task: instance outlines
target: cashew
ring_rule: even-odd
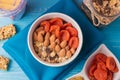
[[[66,44],[67,46],[67,41],[65,40],[60,43],[61,48],[65,48]]]
[[[56,44],[60,44],[60,40],[58,39],[55,40]]]
[[[48,31],[45,36],[45,40],[49,40],[50,36],[50,33]]]
[[[65,49],[61,49],[59,53],[56,54],[60,57],[65,57]]]
[[[67,51],[66,56],[66,58],[70,58],[72,55],[71,51]]]
[[[45,40],[43,45],[46,47],[48,47],[50,42],[48,41],[50,40]]]
[[[43,35],[40,33],[38,33],[38,41],[42,43],[44,39],[43,40]]]
[[[54,33],[50,38],[50,43],[55,42],[56,37],[55,37]]]
[[[58,52],[61,50],[60,46],[58,45],[55,46],[55,51]]]
[[[73,55],[75,53],[75,49],[73,48],[70,49],[70,50]]]
[[[52,42],[49,46],[50,49],[53,50],[55,48],[56,44],[55,42]]]
[[[33,35],[33,40],[36,41],[39,39],[36,37],[38,37],[36,32],[34,32]]]

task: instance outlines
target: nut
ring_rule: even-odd
[[[65,40],[63,40],[60,44],[61,48],[65,48],[66,44],[67,46],[67,41]]]
[[[75,49],[73,48],[70,49],[70,50],[73,55],[75,53]]]
[[[67,51],[66,56],[66,58],[70,58],[72,55],[71,51]]]
[[[55,40],[56,44],[60,44],[60,40],[58,39]]]
[[[50,40],[45,40],[44,42],[44,46],[47,47],[48,47],[50,42],[48,41]]]
[[[55,51],[58,52],[61,50],[60,46],[58,45],[55,46]]]
[[[66,46],[65,49],[67,51],[71,48],[68,46]]]
[[[41,53],[42,57],[47,57],[47,53],[44,51]]]
[[[43,41],[43,35],[40,33],[38,33],[38,41],[42,43]]]
[[[50,53],[50,57],[55,57],[56,55],[55,51],[53,51]]]
[[[52,42],[50,46],[48,47],[52,50],[55,48],[56,44],[55,42]]]
[[[44,28],[42,27],[40,27],[36,29],[36,31],[37,33],[41,31],[43,31]]]
[[[57,53],[59,57],[65,57],[65,49],[61,49],[59,53]]]
[[[55,37],[54,33],[50,38],[50,43],[55,42],[56,37]]]
[[[49,40],[50,36],[50,33],[48,31],[45,36],[45,40]]]
[[[33,35],[33,40],[36,41],[38,40],[38,37],[36,32],[34,32]]]

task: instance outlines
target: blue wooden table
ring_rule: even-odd
[[[27,9],[25,14],[22,19],[17,21],[13,21],[7,18],[0,18],[0,26],[3,26],[9,24],[15,24],[16,27],[20,29],[19,30],[18,32],[19,32],[23,29],[24,29],[26,25],[27,25],[35,19],[37,18],[37,16],[33,18],[32,16],[34,16],[39,13],[40,14],[42,14],[44,12],[58,1],[59,0],[48,0],[50,1],[46,0],[28,0]],[[120,18],[117,19],[117,20],[112,23],[112,26],[111,24],[109,25],[105,28],[100,30],[101,32],[101,34],[102,32],[104,36],[104,40],[103,43],[105,43],[112,52],[118,54],[115,56],[119,59],[120,62],[120,59],[117,55],[118,55],[120,54]],[[9,68],[8,71],[0,71],[0,80],[29,80],[27,76],[24,73],[19,66],[11,56],[3,50],[2,45],[8,40],[3,40],[5,41],[0,41],[0,55],[2,55],[9,58],[10,60]],[[70,72],[70,74],[73,74],[79,72],[77,71],[73,71],[75,72]],[[26,24],[24,22],[25,20]]]

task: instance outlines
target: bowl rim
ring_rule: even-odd
[[[39,17],[34,21],[30,27],[29,31],[28,32],[27,41],[29,50],[33,57],[40,63],[50,67],[57,67],[64,66],[72,62],[79,54],[82,48],[83,44],[83,36],[81,28],[75,20],[71,17],[66,14],[58,12],[51,12],[49,13],[43,14],[43,15]],[[45,17],[47,16],[51,16],[49,15],[58,15],[58,17],[62,18],[59,16],[63,16],[66,17],[72,21],[73,23],[74,24],[78,26],[76,27],[80,30],[76,30],[79,31],[80,36],[79,34],[78,37],[80,39],[79,42],[80,40],[78,47],[75,52],[73,56],[69,59],[63,62],[59,63],[49,63],[41,60],[38,56],[34,50],[33,48],[33,50],[30,48],[34,46],[32,45],[33,46],[29,45],[33,42],[31,41],[30,43],[30,35],[34,34],[30,32],[32,31],[30,30],[32,30],[34,26],[36,28],[34,25],[38,22],[40,23],[39,19],[40,20]],[[54,19],[54,16],[53,17]]]

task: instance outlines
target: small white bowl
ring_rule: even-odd
[[[68,80],[73,77],[80,76],[84,78],[84,80],[89,80],[88,74],[88,70],[92,62],[95,57],[96,54],[101,53],[107,56],[109,56],[113,57],[115,61],[119,71],[115,73],[114,72],[113,79],[114,80],[120,80],[120,64],[118,60],[110,50],[103,44],[101,44],[98,49],[93,52],[89,57],[86,62],[81,72],[70,77],[65,80]]]
[[[72,18],[65,14],[56,12],[52,12],[54,13],[50,13],[44,14],[44,15],[40,17],[36,20],[35,21],[31,26],[28,34],[28,46],[31,53],[34,58],[39,62],[43,64],[48,66],[55,67],[63,66],[73,61],[78,55],[79,54],[82,47],[83,42],[83,38],[82,33],[80,26],[76,23],[76,21],[72,19]],[[43,61],[42,61],[36,53],[33,46],[33,37],[32,39],[33,33],[40,23],[41,21],[46,20],[53,18],[56,18],[54,17],[58,17],[62,19],[67,22],[71,23],[73,26],[74,27],[75,27],[78,32],[79,44],[77,49],[76,50],[75,54],[69,59],[64,62],[60,63],[54,63],[54,64]]]

